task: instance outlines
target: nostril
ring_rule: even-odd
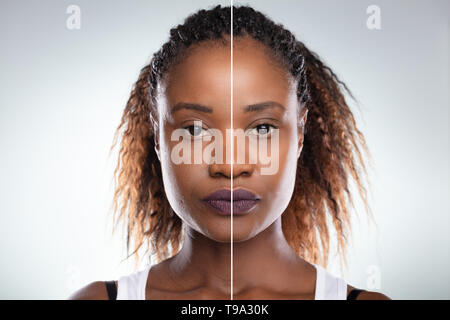
[[[225,177],[225,178],[229,178],[227,175],[221,172],[217,172],[212,175],[214,178]]]
[[[249,176],[250,175],[249,172],[243,172],[239,175],[245,176]]]

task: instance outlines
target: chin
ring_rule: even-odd
[[[243,242],[248,240],[254,237],[259,232],[256,232],[252,226],[240,225],[236,223],[234,223],[233,230],[233,242]]]
[[[251,226],[238,225],[234,222],[233,229],[233,242],[242,242],[253,238],[256,234]],[[228,223],[228,230],[220,230],[222,231],[216,230],[212,231],[208,237],[213,240],[220,242],[227,243],[231,243],[231,233],[230,226]]]
[[[208,238],[217,242],[224,243],[231,243],[231,227],[229,223],[223,225],[219,227],[217,225],[214,227],[201,230],[200,231],[204,236]],[[249,239],[253,236],[251,233],[251,228],[246,228],[241,226],[237,226],[234,223],[233,230],[233,242],[239,242],[244,241]]]
[[[214,241],[222,243],[231,243],[231,233],[229,229],[227,232],[217,232],[211,231],[208,233],[204,234],[204,236]]]

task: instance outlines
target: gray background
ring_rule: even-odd
[[[108,158],[109,148],[132,85],[140,70],[167,39],[169,29],[182,21],[189,14],[216,4],[229,5],[228,1],[171,1],[2,1],[0,5],[0,195],[1,203],[0,226],[0,299],[64,299],[77,288],[91,281],[112,279],[135,270],[130,262],[119,263],[125,251],[119,233],[112,237],[110,209],[113,186],[112,174],[118,149]],[[385,293],[394,299],[450,299],[449,196],[449,1],[239,1],[251,5],[289,29],[312,50],[317,52],[349,86],[360,103],[352,105],[360,129],[365,135],[375,161],[375,170],[371,174],[372,190],[371,203],[376,223],[370,225],[359,202],[354,221],[354,234],[348,257],[349,268],[342,270],[336,257],[332,253],[329,270],[343,277],[352,285]],[[68,30],[66,9],[71,3],[81,7],[81,30]],[[366,8],[373,3],[381,8],[381,30],[368,30]]]

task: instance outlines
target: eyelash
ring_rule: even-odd
[[[189,126],[183,127],[183,129],[187,130],[190,136],[195,137],[199,137],[199,135],[192,135],[190,132],[189,128],[194,127],[198,127],[203,129],[201,130],[206,130],[208,129],[199,126],[191,125]]]
[[[275,129],[277,129],[277,127],[269,123],[262,123],[255,125],[252,129],[252,130],[260,126],[264,126],[269,127],[269,129],[267,133],[265,134],[261,134],[261,136],[270,136],[271,132],[271,129],[270,128]]]
[[[202,128],[202,130],[206,130],[208,129],[199,126],[191,125],[189,126],[183,127],[183,129],[187,130],[190,135],[190,136],[194,137],[198,137],[201,135],[192,135],[189,129],[189,128],[196,127]],[[273,129],[277,129],[277,127],[269,123],[260,123],[253,127],[252,130],[260,126],[266,126]],[[268,133],[260,135],[263,136],[269,136],[271,132],[269,128]]]

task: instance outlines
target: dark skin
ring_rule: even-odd
[[[297,255],[287,243],[281,228],[281,217],[293,194],[297,161],[302,150],[303,130],[297,119],[305,123],[307,118],[306,109],[299,110],[295,89],[295,83],[279,64],[271,59],[262,46],[252,39],[243,38],[233,41],[233,129],[241,128],[254,134],[259,134],[258,125],[267,124],[279,130],[279,169],[274,175],[260,175],[261,163],[247,164],[249,150],[244,150],[247,161],[243,164],[233,163],[233,188],[242,187],[258,195],[261,200],[248,214],[233,216],[233,260],[230,253],[231,223],[230,216],[219,215],[199,200],[213,191],[231,187],[231,167],[229,159],[221,164],[174,164],[170,157],[172,148],[179,142],[170,140],[170,135],[173,130],[194,125],[193,120],[201,120],[203,129],[217,128],[226,136],[225,130],[231,128],[230,47],[217,45],[201,45],[192,49],[186,59],[172,68],[160,86],[158,102],[160,128],[156,149],[161,163],[166,194],[173,209],[183,221],[186,233],[182,249],[176,255],[153,266],[150,271],[146,289],[146,299],[231,299],[231,260],[233,264],[233,299],[314,299],[315,293],[316,271],[314,266]],[[108,299],[104,282],[96,281],[75,292],[69,299]],[[212,108],[212,113],[183,108],[172,114],[170,110],[180,102],[200,104]],[[245,106],[273,100],[283,106],[252,112],[244,112]],[[367,291],[361,293],[357,299],[390,299],[381,293]],[[348,293],[354,288],[348,284]]]

